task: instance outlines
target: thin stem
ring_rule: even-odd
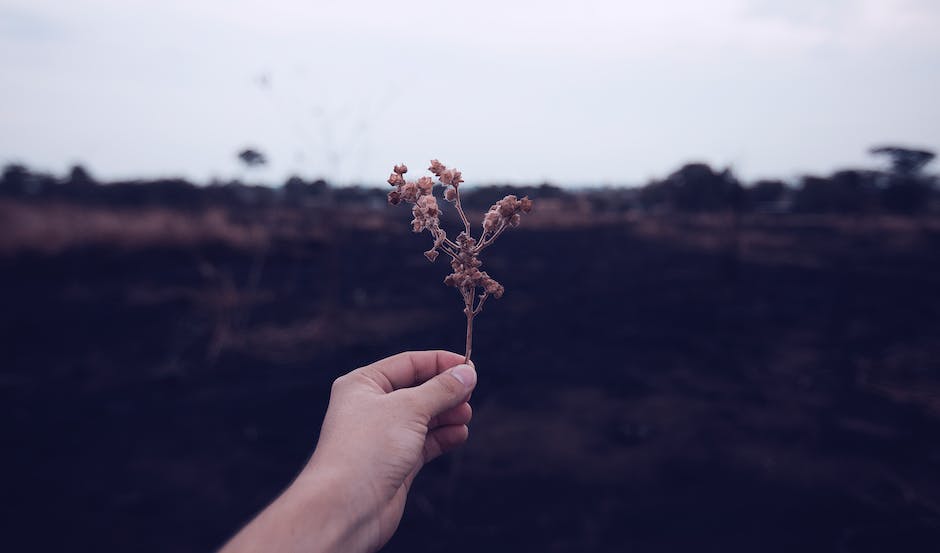
[[[446,237],[446,233],[438,227],[432,228],[428,228],[428,230],[432,235],[435,240],[435,244],[438,237],[436,232],[440,232],[443,237],[443,242],[438,248],[446,253],[454,259],[457,259],[457,253],[459,250],[458,246]],[[453,251],[449,249],[444,246],[452,246]]]
[[[443,251],[453,258],[453,259],[457,259],[457,253],[446,247],[446,244],[443,244],[438,248]]]
[[[467,319],[466,350],[464,362],[465,364],[469,362],[472,346],[472,335],[473,319],[475,315],[473,308],[473,295],[476,287],[472,288],[460,288],[465,302],[465,312]]]
[[[474,250],[477,253],[494,242],[499,235],[509,226],[504,223],[502,223],[500,227],[488,238],[483,238],[477,245]]]
[[[482,309],[484,303],[489,296],[489,293],[485,293],[481,296],[476,308],[472,311],[474,315],[479,314]]]
[[[455,206],[465,226],[465,230],[468,237],[471,235],[471,230],[469,221],[462,207],[460,199],[459,187],[454,185],[455,195]]]
[[[444,244],[446,244],[451,247],[456,251],[459,251],[459,246],[451,240],[445,236],[444,240]]]
[[[471,353],[472,347],[472,335],[474,314],[471,311],[467,316],[466,348],[464,364],[468,364],[470,360]]]

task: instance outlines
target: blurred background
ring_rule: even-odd
[[[940,5],[926,0],[563,2],[441,2],[0,0],[0,469],[2,549],[10,551],[212,551],[287,485],[312,451],[334,377],[379,358],[408,349],[462,349],[465,323],[460,296],[442,284],[448,264],[427,262],[428,235],[411,234],[407,208],[386,206],[387,177],[394,163],[406,162],[417,177],[432,157],[464,171],[467,208],[475,219],[504,194],[530,195],[535,211],[485,253],[485,268],[507,288],[504,299],[489,302],[475,325],[474,358],[480,374],[470,440],[462,451],[427,466],[412,491],[401,528],[385,551],[732,551],[921,552],[940,546],[940,164],[932,159],[940,143]],[[444,228],[459,227],[445,203]]]

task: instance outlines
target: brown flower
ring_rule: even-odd
[[[393,172],[388,179],[388,183],[393,186],[399,186],[405,183],[405,181],[401,174],[397,172]]]
[[[432,190],[433,186],[433,181],[430,177],[422,176],[417,180],[416,184],[420,190],[424,193],[428,193]]]
[[[447,168],[437,160],[435,159],[431,160],[429,170],[436,176],[440,177],[441,173]]]
[[[520,208],[522,212],[527,214],[531,211],[533,204],[532,200],[529,199],[527,195],[520,200]]]
[[[403,164],[394,166],[394,171],[389,178],[389,183],[397,188],[388,194],[389,204],[396,205],[402,202],[412,203],[412,228],[414,232],[429,231],[434,239],[433,248],[423,253],[429,261],[434,262],[442,251],[451,258],[450,264],[453,272],[444,278],[444,284],[459,289],[465,303],[464,310],[468,320],[466,362],[470,359],[472,333],[472,320],[482,309],[484,301],[489,297],[501,298],[505,291],[503,286],[481,269],[482,263],[479,257],[482,250],[490,245],[502,231],[508,228],[517,226],[521,221],[521,214],[531,212],[532,202],[527,196],[520,199],[513,195],[508,195],[491,206],[482,219],[483,233],[478,240],[471,235],[469,230],[461,231],[453,241],[448,240],[446,233],[440,226],[440,207],[433,193],[434,182],[430,177],[422,176],[412,182],[407,182],[403,177],[408,168]],[[448,168],[436,160],[431,160],[429,170],[445,187],[443,197],[454,205],[467,230],[470,224],[458,198],[457,187],[464,182],[460,170]],[[483,294],[477,294],[482,287]]]
[[[498,299],[503,296],[504,291],[504,287],[494,279],[486,275],[482,282],[483,287],[486,292],[494,296],[494,298]]]
[[[409,203],[414,203],[417,199],[419,190],[415,184],[416,183],[408,182],[401,186],[399,190],[401,194],[401,198],[405,201]]]
[[[500,220],[500,216],[499,212],[492,209],[486,213],[484,217],[483,224],[484,231],[491,232],[496,230]]]

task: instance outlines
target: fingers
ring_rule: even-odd
[[[449,409],[438,415],[432,418],[428,424],[428,428],[432,430],[440,426],[457,425],[465,425],[469,423],[472,417],[472,409],[470,403],[462,403],[456,407]]]
[[[429,432],[426,439],[423,451],[424,464],[428,462],[447,452],[463,444],[468,438],[469,430],[466,425],[450,425],[439,427]]]
[[[405,352],[383,359],[372,364],[353,371],[368,377],[374,381],[387,393],[398,389],[412,387],[427,381],[449,368],[462,363],[464,356],[456,353],[440,350],[427,351]]]
[[[396,393],[408,398],[417,408],[420,413],[430,419],[437,416],[466,402],[476,383],[477,377],[475,369],[469,365],[458,365],[434,377],[421,385],[408,389],[400,390]]]

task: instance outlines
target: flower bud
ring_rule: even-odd
[[[500,218],[499,212],[491,210],[485,214],[483,224],[484,231],[491,232],[495,231],[498,225]]]
[[[450,185],[453,183],[454,175],[453,171],[449,169],[440,172],[439,177],[442,183],[446,185]]]
[[[389,192],[388,199],[389,204],[394,205],[398,205],[401,201],[401,194],[396,190]]]
[[[452,187],[448,187],[445,191],[444,196],[447,201],[452,202],[456,202],[457,196],[456,189]]]
[[[408,169],[406,165],[402,163],[403,164],[397,165],[394,168],[394,172],[400,175],[407,173]]]
[[[482,284],[486,292],[494,296],[494,298],[498,299],[504,294],[504,289],[502,285],[495,280],[491,278],[487,275],[483,280]]]
[[[509,217],[514,214],[515,210],[517,199],[515,195],[507,195],[501,200],[497,203],[500,215],[504,217]]]
[[[437,250],[432,248],[432,249],[425,252],[424,253],[425,257],[431,262],[433,263],[435,261],[439,254]]]
[[[433,187],[433,182],[431,178],[426,176],[422,176],[417,180],[416,184],[420,190],[426,193],[430,192]]]
[[[436,176],[440,177],[441,173],[447,168],[436,159],[433,160],[431,160],[429,170]]]
[[[415,184],[410,182],[405,184],[400,187],[401,197],[405,202],[413,203],[417,200],[418,190]]]
[[[436,198],[431,195],[424,195],[417,199],[416,207],[420,207],[422,213],[427,216],[433,217],[437,217],[440,213],[438,204]]]
[[[532,200],[525,196],[520,201],[520,208],[523,213],[528,213],[531,211],[533,204]]]

